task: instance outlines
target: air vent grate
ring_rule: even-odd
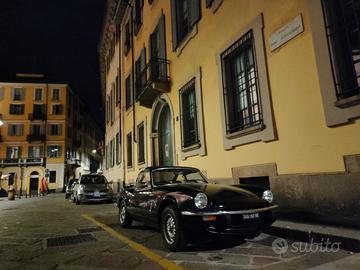
[[[92,241],[97,241],[95,237],[90,234],[80,234],[76,235],[67,236],[51,238],[46,239],[47,241],[46,240],[47,247],[53,247],[71,245],[78,244],[80,243]]]

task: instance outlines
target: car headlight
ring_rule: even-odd
[[[197,208],[202,209],[206,207],[208,202],[208,200],[206,194],[202,193],[198,193],[195,197],[194,199],[195,205]]]
[[[83,193],[85,190],[85,186],[83,185],[79,185],[79,189],[78,187],[79,193]]]
[[[262,199],[263,199],[269,202],[270,204],[273,200],[273,193],[269,190],[265,190],[263,193]]]

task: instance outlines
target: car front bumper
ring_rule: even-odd
[[[260,233],[263,230],[271,225],[275,220],[271,211],[278,206],[275,205],[264,208],[234,211],[203,211],[205,212],[197,211],[181,211],[184,226],[186,231],[197,233],[205,232],[213,234],[232,235],[247,235]]]

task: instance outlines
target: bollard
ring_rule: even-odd
[[[13,189],[9,189],[8,192],[8,200],[15,200],[15,190]]]

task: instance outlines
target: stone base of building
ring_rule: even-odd
[[[277,175],[276,163],[237,167],[232,169],[233,177],[235,183],[259,184],[270,187],[274,195],[275,203],[279,205],[278,216],[284,218],[312,222],[321,222],[339,225],[351,226],[360,228],[360,155],[353,155],[344,157],[346,171],[337,173],[322,173]]]

